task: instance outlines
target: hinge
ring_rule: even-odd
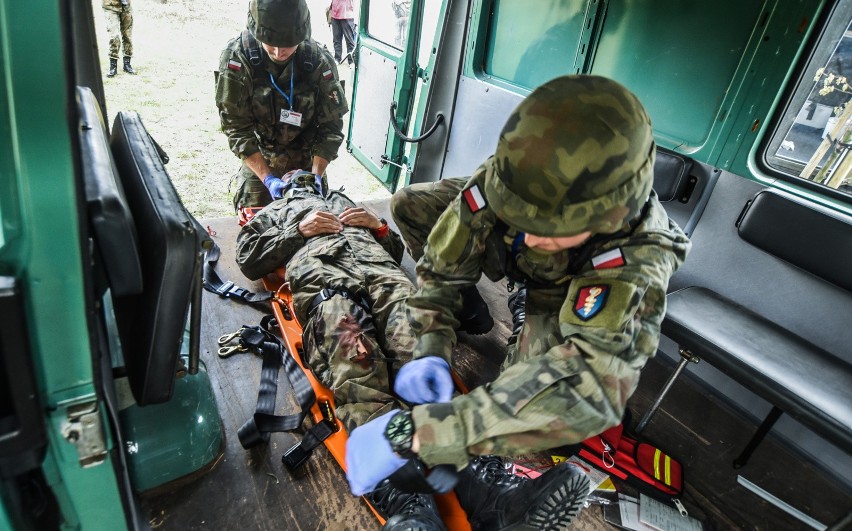
[[[105,437],[97,402],[93,401],[71,406],[67,409],[67,420],[63,423],[62,432],[65,439],[77,447],[80,465],[85,468],[98,465],[106,461],[107,451]]]

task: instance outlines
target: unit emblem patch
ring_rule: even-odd
[[[607,285],[594,285],[581,288],[578,292],[573,311],[577,317],[584,321],[587,321],[599,313],[605,306],[610,287]]]

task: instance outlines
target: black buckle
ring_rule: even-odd
[[[326,420],[322,420],[307,432],[301,441],[297,443],[287,450],[282,456],[282,462],[290,474],[296,474],[311,456],[314,449],[318,446],[327,438],[336,431],[336,425]]]

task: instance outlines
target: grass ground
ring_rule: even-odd
[[[121,71],[113,78],[104,80],[109,124],[117,111],[135,111],[139,113],[150,134],[171,157],[167,169],[187,208],[198,218],[233,215],[229,184],[240,165],[238,158],[229,150],[225,135],[221,132],[214,97],[214,72],[217,68],[219,56],[226,43],[245,27],[248,0],[132,0],[134,15],[133,39],[134,51],[132,63],[138,74],[133,77]],[[339,158],[330,164],[328,171],[331,186],[338,187],[345,183],[347,194],[356,201],[389,197],[388,192],[345,150],[345,140],[339,151]],[[311,11],[313,39],[331,47],[331,35],[323,14],[328,0],[306,0]],[[100,0],[93,1],[102,73],[108,66],[108,43]],[[352,79],[348,67],[340,67],[341,77]],[[347,90],[352,84],[347,80]]]

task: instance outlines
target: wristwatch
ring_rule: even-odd
[[[416,454],[411,450],[413,438],[415,430],[412,416],[410,411],[400,411],[391,418],[386,427],[384,435],[389,442],[392,450],[402,458],[409,459],[416,457]]]

